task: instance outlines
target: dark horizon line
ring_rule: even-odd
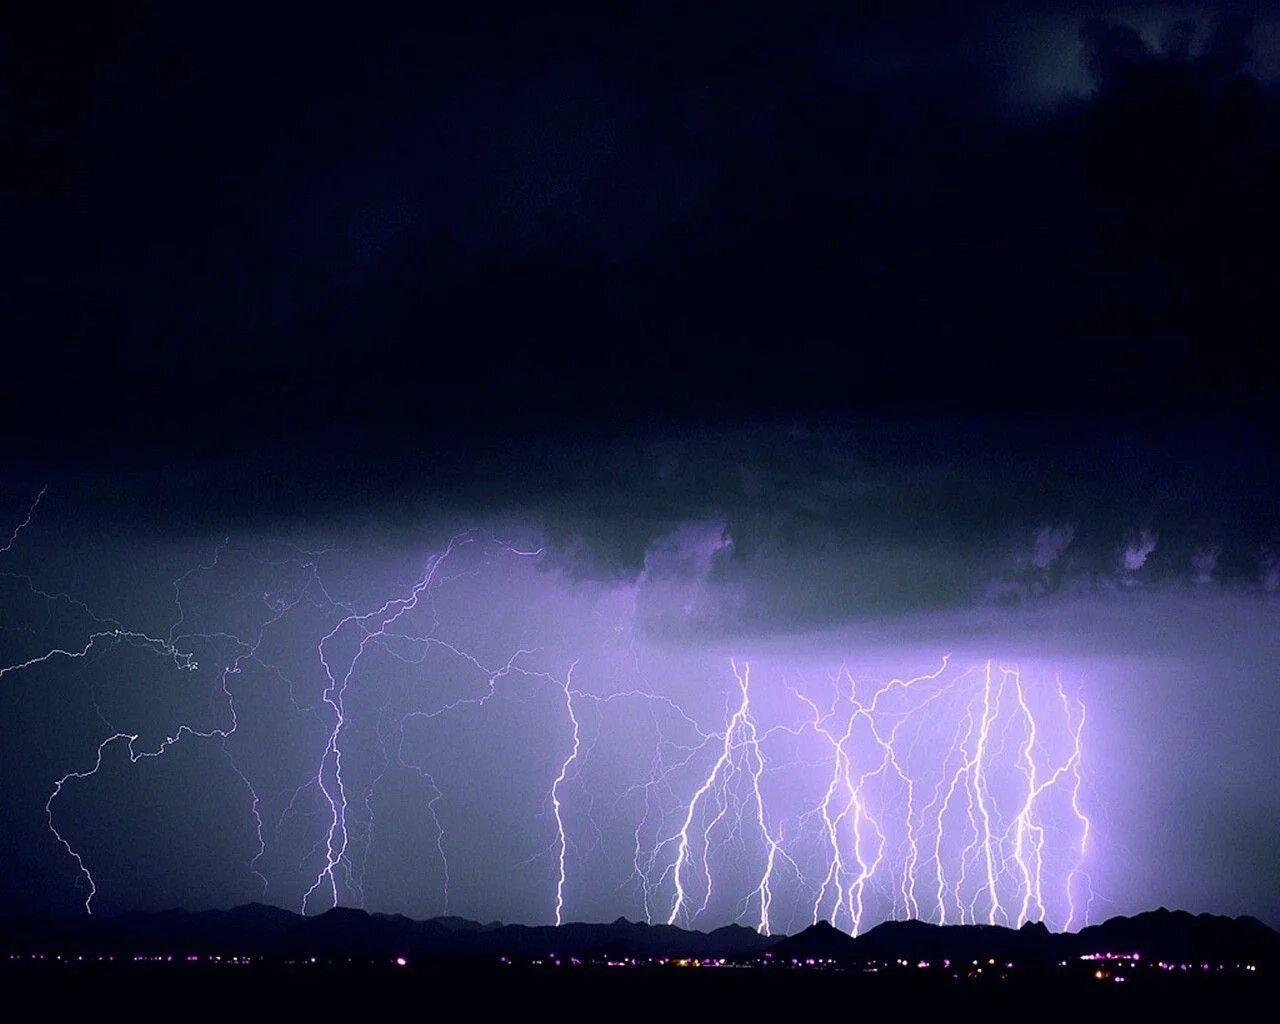
[[[602,927],[622,925],[675,930],[694,935],[709,935],[732,928],[763,935],[752,926],[733,921],[707,929],[696,928],[664,922],[629,918],[624,914],[608,920],[567,920],[559,924],[494,920],[484,921],[459,914],[441,914],[420,918],[397,912],[375,911],[353,906],[337,905],[317,913],[306,913],[262,900],[252,900],[227,907],[209,907],[193,909],[177,906],[154,910],[133,909],[107,913],[44,915],[0,915],[0,921],[11,924],[32,923],[102,923],[141,918],[155,918],[170,915],[201,915],[226,914],[259,909],[287,915],[299,921],[316,921],[337,914],[354,914],[373,919],[403,920],[419,925],[448,921],[485,930],[504,928],[544,929],[556,930],[577,927]],[[1043,921],[1025,921],[1021,925],[975,922],[940,924],[920,918],[886,918],[852,937],[862,937],[885,925],[919,925],[944,930],[965,928],[996,929],[1014,932],[1042,926],[1051,935],[1076,935],[1081,931],[1119,921],[1131,921],[1158,915],[1202,920],[1255,922],[1280,936],[1280,932],[1254,914],[1228,914],[1160,906],[1128,914],[1116,914],[1073,930],[1053,930]],[[852,934],[832,925],[825,917],[794,932],[773,932],[765,937],[781,939],[803,934],[813,929],[829,928],[844,935]]]

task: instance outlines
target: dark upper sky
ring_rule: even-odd
[[[278,444],[294,453],[326,451],[337,436],[447,454],[487,439],[790,416],[1086,412],[1120,417],[1223,415],[1266,422],[1277,381],[1273,241],[1277,233],[1277,18],[1263,5],[977,4],[645,4],[632,13],[407,6],[327,15],[310,7],[39,4],[11,18],[5,33],[0,221],[6,226],[2,302],[8,362],[3,383],[6,460],[21,465],[146,463]]]
[[[1265,4],[637,4],[635,10],[413,5],[334,11],[249,4],[29,4],[0,27],[0,611],[0,796],[9,798],[0,909],[74,910],[85,894],[45,825],[49,785],[122,727],[151,750],[183,722],[226,729],[228,638],[266,636],[266,653],[232,681],[246,725],[214,744],[183,743],[137,769],[112,745],[103,774],[69,792],[58,813],[102,873],[104,907],[224,904],[256,895],[242,786],[263,792],[269,897],[296,906],[316,812],[287,793],[326,771],[318,640],[348,608],[378,607],[457,529],[477,524],[546,546],[537,571],[506,566],[458,596],[445,635],[505,660],[517,638],[547,639],[546,673],[588,650],[580,684],[597,694],[632,685],[611,643],[664,680],[707,730],[724,727],[728,655],[756,655],[770,700],[846,659],[874,673],[925,669],[940,653],[1018,659],[1045,680],[1061,670],[1091,689],[1097,890],[1123,911],[1161,902],[1280,916],[1275,900],[1280,557],[1279,394],[1280,18]],[[537,751],[509,790],[510,761],[468,780],[483,725],[418,736],[443,789],[439,804],[475,877],[454,879],[457,911],[535,921],[547,917],[546,792],[565,739],[559,689],[489,720],[504,749]],[[357,680],[350,753],[369,815],[352,902],[425,914],[441,910],[432,849],[373,841],[374,810],[423,843],[421,765],[373,780],[391,714],[417,707],[401,663],[375,663]],[[601,812],[599,841],[570,852],[572,912],[588,918],[640,913],[604,853],[634,834]],[[200,649],[194,689],[146,643],[5,671],[53,647],[78,651],[92,631],[95,616]],[[634,764],[607,744],[565,781],[572,836],[587,793],[613,800]],[[495,842],[468,813],[489,805],[516,823]],[[456,666],[439,670],[465,695],[476,681]],[[47,484],[31,524],[10,534]],[[210,844],[208,821],[236,822]],[[210,808],[187,799],[194,778]]]

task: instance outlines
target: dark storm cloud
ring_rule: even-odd
[[[327,489],[315,492],[312,471],[267,456],[157,473],[55,476],[33,531],[46,538],[63,535],[66,558],[92,562],[104,527],[127,549],[139,534],[159,534],[182,544],[246,532],[288,537],[310,547],[362,537],[412,553],[430,536],[482,522],[511,522],[549,546],[544,568],[575,582],[641,586],[640,620],[656,632],[695,635],[784,633],[837,623],[990,606],[1009,610],[1124,591],[1158,600],[1168,587],[1264,593],[1280,528],[1280,497],[1271,447],[1240,426],[1140,430],[1103,421],[1003,421],[774,423],[568,442],[474,452],[467,466],[407,464],[386,476],[348,463],[349,449],[336,450]],[[15,523],[38,484],[6,488]],[[370,448],[362,455],[377,465],[387,454]]]
[[[1276,476],[1278,155],[1277,16],[1263,5],[990,4],[647,5],[635,12],[420,10],[354,17],[253,7],[29,5],[3,39],[3,112],[0,422],[0,542],[48,485],[38,513],[3,557],[4,648],[19,662],[40,644],[83,642],[88,612],[165,631],[174,620],[174,579],[191,571],[190,613],[209,629],[249,630],[291,590],[298,551],[328,550],[324,583],[361,608],[400,590],[440,538],[472,525],[548,549],[514,588],[467,595],[452,610],[468,640],[499,646],[515,621],[570,648],[617,627],[718,722],[724,654],[759,654],[819,678],[851,653],[897,673],[951,650],[1095,678],[1098,778],[1118,780],[1109,879],[1133,900],[1277,913],[1266,859],[1275,842],[1235,843],[1239,821],[1275,821],[1275,593],[1280,587],[1280,482]],[[26,906],[47,889],[74,910],[73,872],[44,830],[49,781],[91,755],[106,718],[137,723],[157,743],[185,716],[218,719],[221,696],[175,683],[169,663],[128,645],[5,679],[0,733],[41,742],[0,744],[25,810],[7,845],[0,899]],[[194,778],[234,803],[241,785],[214,746],[191,743],[157,767],[157,800],[117,761],[61,810],[104,847],[130,847],[107,891],[154,905],[246,898],[253,835],[242,826],[212,845],[184,787]],[[270,676],[242,685],[257,713],[233,745],[265,779],[312,761],[325,721],[289,705],[290,691]],[[505,879],[543,833],[520,826],[491,851],[493,875],[472,888],[488,913],[542,920],[546,881]],[[193,856],[160,855],[176,871],[153,879],[147,843],[121,844],[111,808],[126,797]],[[314,654],[319,604],[272,635],[305,690],[324,687]],[[546,745],[526,786],[548,775],[565,725],[553,700],[533,706]],[[1197,875],[1208,857],[1236,863],[1245,881],[1233,895]],[[443,730],[424,746],[469,769],[468,736]],[[396,663],[352,696],[373,703],[405,676]],[[1193,836],[1196,858],[1179,865],[1167,828]],[[399,870],[385,871],[382,907],[398,909]],[[1138,856],[1156,865],[1143,893],[1130,889]],[[501,796],[510,765],[496,759],[490,794]],[[523,750],[518,709],[501,737]],[[1169,749],[1189,752],[1165,778]],[[403,801],[422,813],[413,779]]]
[[[274,443],[326,465],[335,440],[388,453],[387,462],[470,450],[476,439],[620,430],[637,423],[719,421],[782,414],[1090,410],[1124,414],[1214,411],[1259,418],[1277,375],[1269,338],[1280,325],[1268,274],[1277,118],[1269,47],[1274,17],[1243,4],[1204,10],[1057,5],[1035,14],[989,4],[660,10],[618,15],[476,13],[338,21],[225,6],[197,13],[150,7],[39,14],[7,39],[16,70],[5,89],[10,141],[2,198],[9,239],[3,310],[12,344],[4,407],[10,464],[183,462]]]
[[[553,536],[563,529],[573,541],[561,547],[579,576],[627,577],[647,569],[635,556],[678,544],[685,524],[704,524],[682,540],[692,557],[704,541],[717,550],[715,561],[692,560],[685,577],[727,597],[716,626],[780,632],[833,621],[998,604],[1076,599],[1126,588],[1184,587],[1195,581],[1260,593],[1264,584],[1263,549],[1280,525],[1280,500],[1265,457],[1240,456],[1239,445],[1252,452],[1247,436],[1192,439],[1090,432],[1076,424],[1074,437],[1058,439],[1054,425],[948,424],[944,432],[880,426],[806,431],[758,428],[754,433],[719,433],[662,445],[629,476],[579,493],[567,482],[546,512]],[[661,453],[666,459],[661,475],[643,475]],[[627,464],[615,456],[614,472]]]
[[[980,7],[924,19],[902,13],[643,17],[625,24],[558,18],[359,29],[350,39],[322,24],[215,17],[199,24],[153,11],[66,43],[100,71],[55,75],[27,57],[30,81],[59,99],[60,132],[27,139],[10,194],[30,245],[11,280],[19,337],[5,445],[17,497],[52,480],[55,493],[84,495],[113,528],[205,536],[238,529],[400,530],[502,512],[537,521],[574,579],[637,579],[659,552],[704,529],[729,541],[713,560],[691,559],[692,616],[677,616],[683,583],[641,609],[666,628],[788,630],[821,622],[1187,582],[1255,587],[1269,579],[1264,548],[1275,543],[1270,329],[1276,319],[1265,254],[1276,206],[1263,178],[1275,156],[1276,106],[1240,16],[1191,12],[1099,19],[1095,8],[1059,7],[1039,18]],[[1044,49],[1067,25],[1074,79],[1012,112],[1005,100],[1064,55]],[[1190,411],[1212,414],[1203,427],[1166,424]]]

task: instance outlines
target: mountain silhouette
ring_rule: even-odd
[[[811,958],[850,960],[857,957],[858,944],[856,939],[846,933],[840,931],[826,921],[819,921],[800,932],[776,942],[768,950],[775,958],[804,960]]]
[[[855,954],[862,959],[894,959],[900,957],[916,960],[968,959],[994,957],[1004,959],[1044,959],[1055,955],[1063,937],[1052,935],[1042,923],[1029,923],[1018,929],[980,924],[938,925],[916,920],[883,922],[857,938]]]
[[[1237,961],[1280,963],[1280,934],[1252,916],[1228,917],[1161,909],[1129,917],[1117,917],[1074,933],[1051,933],[1042,922],[1028,923],[1017,929],[995,925],[938,925],[916,920],[884,922],[854,938],[823,921],[777,943],[770,950],[775,956],[793,958],[830,958],[841,962],[904,959],[926,961],[992,959],[1047,963],[1097,953],[1139,953],[1145,958],[1180,962]]]
[[[307,956],[377,958],[402,956],[534,958],[551,956],[684,957],[745,958],[764,951],[776,941],[744,926],[730,925],[707,932],[619,919],[607,924],[571,923],[558,926],[485,924],[454,916],[417,921],[407,917],[339,907],[311,917],[260,904],[249,904],[227,910],[132,912],[117,916],[0,924],[0,949],[7,953],[27,952],[35,948],[74,949],[78,951],[185,955],[238,954],[283,957]]]
[[[752,959],[766,953],[776,960],[821,958],[843,962],[903,959],[932,961],[992,958],[1045,963],[1099,952],[1138,953],[1150,960],[1280,963],[1280,934],[1253,917],[1227,917],[1161,909],[1127,917],[1117,917],[1074,933],[1052,933],[1040,922],[1016,928],[991,925],[937,925],[915,920],[884,922],[853,938],[823,920],[791,936],[768,937],[734,924],[705,932],[620,918],[608,923],[571,923],[558,926],[484,924],[452,915],[419,921],[403,916],[339,907],[311,917],[256,902],[226,910],[135,912],[115,916],[0,924],[0,953],[27,953],[37,949],[160,955],[240,955],[377,959],[398,957],[494,959],[672,957]]]
[[[1075,937],[1082,953],[1098,949],[1141,951],[1145,956],[1177,961],[1197,960],[1217,962],[1250,958],[1280,961],[1280,934],[1252,916],[1229,917],[1207,914],[1195,914],[1161,908],[1130,917],[1115,917],[1095,926],[1083,928]]]

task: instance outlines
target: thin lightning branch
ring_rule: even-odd
[[[286,581],[251,595],[260,609],[250,633],[198,632],[187,584],[198,574],[230,571],[227,562],[249,554],[223,540],[211,557],[173,579],[173,620],[166,629],[138,629],[103,617],[69,595],[46,593],[25,576],[3,573],[49,609],[48,629],[58,608],[84,618],[78,633],[0,666],[0,679],[72,660],[90,664],[117,647],[133,647],[190,674],[202,670],[195,651],[212,663],[214,721],[177,722],[151,740],[135,721],[111,722],[112,708],[90,695],[104,724],[87,766],[60,773],[44,805],[48,829],[75,865],[90,914],[100,886],[59,813],[58,798],[111,763],[108,751],[122,746],[130,764],[159,757],[185,738],[212,741],[244,792],[254,844],[247,868],[265,895],[277,878],[265,858],[290,820],[303,829],[298,876],[303,912],[364,900],[372,850],[398,834],[375,817],[379,787],[395,773],[410,772],[423,784],[427,836],[439,858],[444,909],[451,907],[448,816],[455,794],[406,725],[461,714],[488,715],[499,691],[528,681],[552,694],[563,713],[526,738],[557,750],[544,801],[555,835],[536,857],[554,862],[553,920],[564,923],[567,895],[587,901],[585,865],[609,852],[604,835],[616,826],[627,841],[618,893],[629,888],[645,919],[687,925],[724,910],[769,935],[794,912],[857,933],[879,918],[928,916],[939,923],[1057,921],[1069,929],[1088,919],[1093,893],[1086,872],[1093,826],[1083,801],[1085,705],[1057,680],[1047,688],[991,661],[957,672],[946,657],[929,673],[877,683],[858,679],[844,666],[813,690],[787,676],[781,716],[771,703],[769,669],[729,658],[724,705],[713,727],[643,679],[633,631],[611,622],[600,654],[631,677],[625,684],[585,683],[581,656],[561,675],[529,667],[538,647],[523,642],[491,664],[441,628],[443,603],[457,581],[477,578],[485,565],[542,557],[542,548],[509,545],[473,530],[457,535],[421,563],[415,577],[364,611],[338,598],[320,572],[320,552],[293,551],[255,562]],[[273,792],[256,779],[236,734],[256,711],[245,701],[245,675],[255,670],[284,688],[296,712],[323,724],[309,767]],[[267,639],[299,608],[321,619],[300,665],[273,664]],[[642,749],[624,783],[607,792],[595,759],[608,752],[615,721]],[[430,653],[472,680],[464,691],[437,692],[436,679],[421,677]],[[0,551],[8,551],[37,514],[43,489]],[[354,745],[367,730],[376,735],[372,759]],[[374,658],[390,661],[393,683],[371,671]]]
[[[0,554],[6,553],[12,548],[18,537],[31,523],[38,508],[48,489],[46,484],[39,492],[30,506],[24,519],[14,528],[5,544],[0,547]]]

